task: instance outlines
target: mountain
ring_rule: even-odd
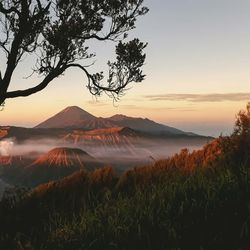
[[[78,167],[82,168],[86,167],[90,163],[94,163],[96,160],[91,156],[87,153],[80,149],[76,148],[56,148],[51,150],[47,153],[41,156],[31,164],[28,168],[36,168],[39,166],[44,166],[52,168],[65,168]]]
[[[25,128],[6,126],[0,126],[0,141],[2,145],[9,142],[13,143],[13,154],[26,154],[32,157],[32,164],[25,164],[24,177],[28,182],[36,178],[40,181],[43,175],[45,181],[51,176],[56,176],[56,170],[59,177],[77,170],[83,166],[87,168],[90,164],[85,164],[88,158],[83,159],[83,152],[87,152],[105,165],[114,165],[122,171],[127,167],[135,166],[140,162],[146,162],[169,156],[177,152],[182,148],[188,148],[192,150],[199,148],[211,139],[210,138],[184,132],[175,128],[160,124],[146,118],[140,118],[130,117],[123,115],[116,115],[108,118],[96,117],[78,107],[75,106],[67,108],[40,124],[34,128]],[[19,166],[17,161],[13,164],[11,159],[2,159],[2,165]],[[73,147],[85,150],[79,154],[75,149],[73,154],[69,149]],[[45,154],[43,153],[52,148],[58,149]],[[44,155],[37,159],[38,155],[44,154]],[[11,177],[13,170],[9,169]],[[49,172],[47,177],[45,171]]]
[[[117,125],[111,121],[105,118],[98,117],[100,118],[89,119],[91,120],[84,120],[77,125],[73,127],[76,128],[86,130],[92,130],[105,128],[109,128],[116,127]]]
[[[155,122],[146,118],[145,119],[141,118],[139,118],[129,117],[124,115],[118,114],[120,115],[115,115],[107,119],[117,124],[119,126],[126,127],[130,127],[130,128],[135,130],[152,134],[158,134],[158,135],[162,134],[171,135],[189,135],[189,133],[187,133],[178,129],[161,124]]]
[[[4,169],[3,175],[3,179],[11,184],[15,184],[27,186],[34,186],[51,181],[60,179],[82,169],[86,170],[91,171],[97,168],[101,167],[101,164],[94,158],[87,153],[80,149],[76,148],[56,148],[42,155],[37,159],[27,166],[19,168],[8,168]]]
[[[84,122],[88,122],[96,119],[96,117],[76,106],[72,106],[66,108],[57,114],[38,125],[34,128],[77,128],[81,127],[84,123]]]
[[[105,128],[122,127],[128,127],[134,130],[141,132],[157,135],[180,135],[193,136],[194,134],[184,132],[178,129],[161,124],[155,122],[146,118],[138,118],[130,117],[123,115],[115,115],[108,118],[96,117],[82,109],[76,106],[71,106],[73,107],[68,107],[54,116],[43,122],[35,127],[36,128],[50,129],[55,128],[76,129],[89,130],[93,130]]]
[[[98,129],[89,131],[79,130],[69,131],[63,138],[66,143],[77,145],[79,147],[83,148],[92,154],[96,156],[103,156],[107,157],[112,155],[117,157],[118,155],[131,156],[136,156],[136,144],[140,138],[140,135],[135,131],[129,128],[117,127],[112,128]]]

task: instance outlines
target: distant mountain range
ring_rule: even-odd
[[[139,132],[154,134],[177,135],[186,135],[190,136],[195,135],[175,128],[160,124],[148,119],[129,117],[124,115],[118,114],[108,118],[97,117],[76,106],[71,106],[58,113],[52,117],[41,123],[34,128],[51,129],[55,128],[91,130],[118,127],[128,127]]]
[[[105,166],[114,166],[120,174],[129,167],[151,162],[163,157],[167,157],[174,154],[183,148],[196,149],[208,142],[212,138],[201,136],[187,132],[155,122],[149,119],[129,117],[121,114],[115,115],[108,118],[96,117],[80,108],[75,106],[67,108],[33,128],[27,128],[8,126],[0,126],[0,146],[3,147],[7,146],[5,150],[0,151],[0,179],[12,185],[22,185],[31,187],[54,180],[62,178],[82,169],[89,171]],[[12,151],[8,151],[8,146],[11,146]],[[1,157],[1,152],[5,152],[2,156]]]
[[[57,147],[73,147],[80,148],[94,156],[108,159],[126,157],[137,157],[146,158],[155,155],[158,157],[176,152],[176,148],[189,147],[206,144],[205,143],[212,138],[197,135],[193,133],[185,132],[181,130],[161,124],[155,122],[146,118],[136,118],[118,114],[107,118],[96,117],[80,108],[76,106],[68,107],[67,108],[33,128],[27,128],[7,126],[0,126],[0,141],[6,139],[15,145],[15,150],[14,155],[20,155],[17,151],[21,149],[22,153],[22,159],[24,153],[35,156]],[[7,159],[6,157],[5,161],[21,162],[17,158]]]

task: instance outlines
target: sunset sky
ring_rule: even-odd
[[[221,133],[229,133],[232,128],[236,113],[245,107],[250,98],[250,0],[146,0],[144,5],[149,6],[150,12],[139,20],[136,30],[132,32],[130,38],[137,37],[149,43],[147,50],[147,58],[144,71],[147,76],[145,82],[133,86],[119,102],[115,103],[109,98],[104,95],[96,100],[91,96],[86,88],[86,79],[82,73],[77,70],[68,70],[64,76],[53,81],[47,89],[30,97],[8,100],[4,111],[0,112],[0,125],[14,125],[32,127],[68,106],[76,105],[97,116],[107,117],[119,113],[131,116],[146,117],[165,124],[185,130],[207,135],[217,136]],[[38,83],[39,79],[35,77],[22,79],[31,73],[29,61],[24,59],[23,64],[19,66],[13,79],[12,89],[23,88]],[[96,63],[90,71],[94,72],[105,69],[106,62],[113,57],[112,50],[115,44],[104,43],[94,46],[93,50],[97,52]],[[6,66],[0,56],[0,70]]]

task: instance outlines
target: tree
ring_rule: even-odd
[[[240,111],[237,116],[235,124],[234,131],[231,137],[232,141],[234,142],[233,147],[235,154],[235,158],[240,160],[237,161],[243,164],[249,165],[250,161],[249,163],[250,157],[249,159],[250,153],[250,103],[248,103],[245,110]]]
[[[246,110],[242,110],[237,114],[233,132],[230,136],[220,137],[220,145],[224,162],[228,165],[231,165],[234,169],[235,173],[237,173],[240,177],[242,171],[241,167],[249,167],[250,161],[250,103],[247,103]]]
[[[233,135],[236,136],[240,136],[244,138],[249,137],[250,135],[250,102],[249,102],[246,107],[246,111],[244,110],[240,111],[237,116],[236,119]]]
[[[130,41],[126,41],[127,36],[129,31],[135,28],[135,24],[138,17],[145,15],[149,10],[143,6],[143,0],[0,0],[0,50],[6,54],[6,69],[0,71],[0,105],[3,105],[6,99],[11,98],[28,96],[40,91],[47,87],[50,82],[54,79],[62,75],[67,69],[75,67],[83,71],[87,77],[88,81],[87,87],[93,95],[100,95],[103,91],[115,97],[119,97],[131,82],[141,82],[145,76],[141,69],[145,61],[145,55],[143,51],[146,45],[137,39]],[[96,57],[94,53],[89,52],[89,47],[85,44],[89,44],[94,40],[99,42],[108,41],[113,41],[116,45],[116,62],[108,62],[109,69],[106,81],[102,72],[92,74],[81,62]],[[40,76],[41,81],[33,87],[22,90],[9,91],[9,87],[11,82],[14,71],[26,54],[36,58],[36,63],[31,65],[32,71]]]

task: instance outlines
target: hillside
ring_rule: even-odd
[[[1,200],[3,195],[6,189],[7,188],[12,187],[10,185],[6,183],[2,180],[0,178],[0,202]]]
[[[78,145],[84,148],[89,152],[91,152],[98,156],[99,155],[103,155],[110,156],[114,154],[119,154],[119,155],[123,153],[127,155],[136,155],[136,145],[141,138],[136,132],[129,128],[108,128],[106,129],[98,129],[89,131],[75,130],[65,135],[63,139],[68,143],[72,143],[73,144]]]
[[[26,165],[26,166],[31,163],[32,159],[32,157],[22,156],[17,156],[13,155],[15,156],[0,156],[0,168],[3,167],[22,167]]]

